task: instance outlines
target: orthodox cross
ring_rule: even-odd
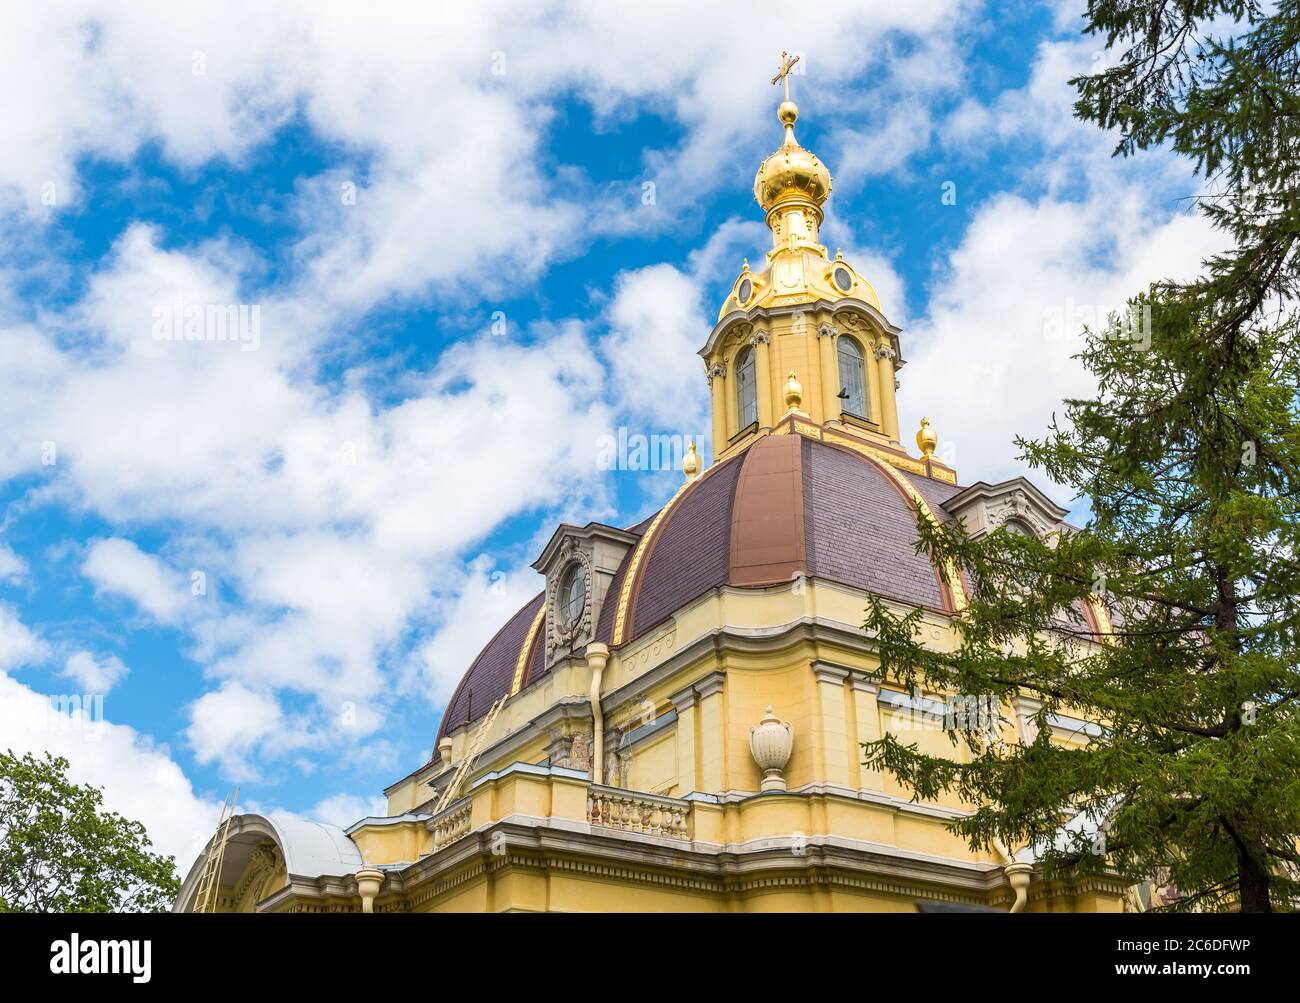
[[[801,57],[797,55],[792,59],[789,58],[788,53],[783,51],[781,57],[782,65],[780,70],[777,75],[773,77],[771,81],[772,85],[776,85],[780,80],[784,86],[784,101],[790,101],[789,81],[788,78],[792,69]]]

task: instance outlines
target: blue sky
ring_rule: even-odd
[[[751,5],[660,4],[634,15],[610,5],[377,6],[365,19],[350,4],[230,4],[217,15],[159,6],[71,3],[18,15],[0,48],[0,413],[9,434],[0,438],[0,747],[58,750],[120,810],[144,820],[162,848],[186,858],[207,835],[221,797],[238,781],[247,806],[348,822],[373,809],[378,791],[426,759],[446,697],[478,648],[542,583],[529,566],[558,520],[632,524],[663,501],[679,473],[599,470],[596,443],[607,432],[708,436],[707,386],[696,354],[744,257],[758,262],[769,239],[750,191],[757,163],[780,142],[771,77],[783,48],[800,54],[798,139],[828,162],[835,184],[822,237],[876,284],[888,316],[904,326],[900,406],[905,429],[929,414],[963,483],[1018,474],[1011,435],[1038,432],[1061,398],[1088,388],[1050,316],[1074,330],[1155,278],[1190,274],[1217,239],[1179,200],[1197,188],[1186,166],[1161,153],[1115,162],[1111,139],[1072,119],[1069,77],[1105,64],[1099,43],[1080,37],[1075,4],[830,4],[816,27],[751,17]],[[159,341],[151,325],[172,303],[257,306],[258,344]],[[56,726],[42,712],[46,694],[103,693],[105,722],[83,733]]]

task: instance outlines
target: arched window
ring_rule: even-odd
[[[747,346],[737,355],[735,364],[737,385],[738,429],[743,429],[758,420],[755,363],[755,357],[752,347]]]
[[[1010,518],[1003,524],[1008,532],[1017,535],[1032,537],[1036,535],[1032,529],[1022,520],[1015,518]]]
[[[837,340],[841,411],[863,418],[868,417],[864,359],[864,353],[858,342],[850,337],[842,335]]]
[[[574,565],[569,571],[563,581],[560,593],[560,608],[562,625],[567,628],[574,626],[580,618],[584,609],[586,596],[583,569],[581,565]]]

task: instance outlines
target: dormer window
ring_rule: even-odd
[[[758,418],[754,349],[747,345],[737,356],[735,368],[736,373],[738,418],[738,430],[743,429],[756,422]]]
[[[858,342],[850,336],[842,335],[837,339],[841,410],[846,413],[863,418],[868,418],[864,358],[864,353]]]
[[[576,563],[568,570],[562,584],[559,608],[561,623],[566,628],[571,628],[577,623],[583,612],[586,598],[585,579],[582,566]]]

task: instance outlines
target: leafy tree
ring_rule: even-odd
[[[950,738],[971,743],[970,763],[926,755],[892,735],[865,747],[868,763],[891,771],[926,799],[948,789],[978,808],[951,826],[974,846],[1039,844],[1048,873],[1086,873],[1107,863],[1133,882],[1167,870],[1183,897],[1174,908],[1273,911],[1300,903],[1300,652],[1297,647],[1300,577],[1297,271],[1300,225],[1300,11],[1295,0],[1268,6],[1237,0],[1098,0],[1089,5],[1087,31],[1105,38],[1112,66],[1077,81],[1077,115],[1117,132],[1119,156],[1164,144],[1193,160],[1204,187],[1194,202],[1223,233],[1231,249],[1209,260],[1195,282],[1158,282],[1130,301],[1131,314],[1089,334],[1079,358],[1098,380],[1095,398],[1069,400],[1042,440],[1017,439],[1024,461],[1091,500],[1087,526],[1046,542],[1001,530],[972,540],[961,525],[920,526],[920,547],[941,567],[954,565],[965,574],[973,601],[960,621],[959,649],[944,656],[924,649],[914,633],[919,614],[897,617],[878,599],[867,608],[867,630],[878,638],[883,674],[902,683],[1006,701],[1016,694],[1041,700],[1036,738],[1024,745],[964,722],[949,722]],[[1050,741],[1049,715],[1072,715],[1105,725],[1100,732],[1070,745]],[[1104,845],[1085,834],[1054,836],[1064,820],[1081,812],[1105,830]],[[1098,594],[1114,619],[1113,638],[1088,608]]]
[[[102,792],[95,787],[73,784],[67,777],[68,760],[47,754],[40,760],[28,753],[19,758],[11,750],[0,754],[0,912],[137,912],[166,910],[178,892],[179,882],[173,859],[148,852],[151,844],[142,824],[102,810]]]

